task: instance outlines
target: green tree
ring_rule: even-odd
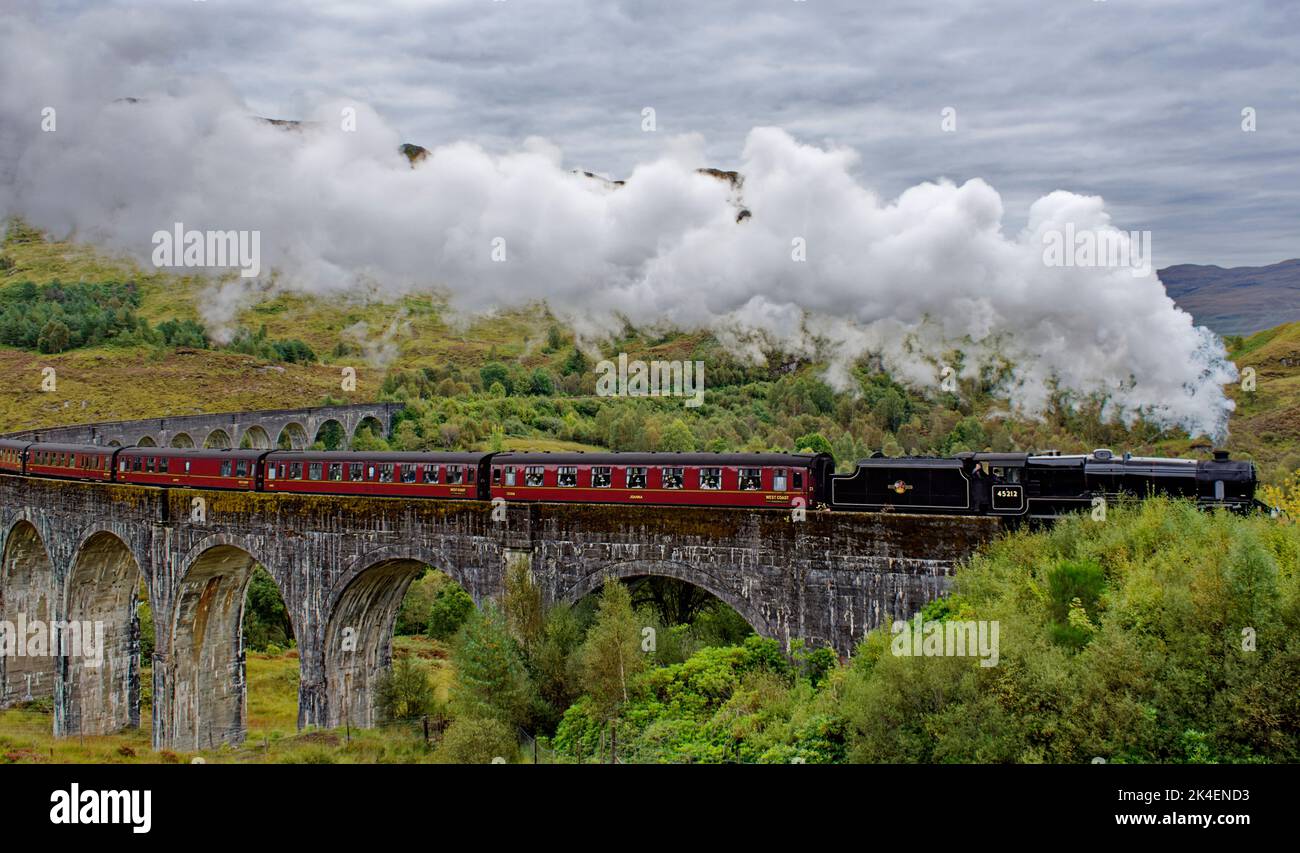
[[[673,420],[663,432],[660,439],[660,450],[674,452],[690,452],[696,449],[695,437],[691,430],[679,417]]]
[[[630,593],[617,578],[610,577],[606,580],[598,606],[596,617],[581,651],[581,666],[583,686],[594,702],[597,713],[608,723],[617,715],[619,709],[629,698],[629,686],[632,679],[645,666],[645,659],[640,647],[640,628],[631,605]]]
[[[806,434],[797,439],[795,443],[795,451],[800,452],[825,453],[833,453],[833,449],[830,442],[821,433],[816,432]]]
[[[500,383],[508,394],[510,390],[510,372],[506,365],[499,362],[489,362],[482,367],[479,372],[483,387],[490,388],[495,383]]]
[[[560,349],[564,343],[564,338],[563,333],[559,326],[554,324],[549,327],[548,332],[546,350],[548,352],[554,352]]]
[[[475,610],[475,605],[471,596],[456,582],[448,582],[440,586],[433,595],[432,602],[428,611],[427,626],[428,635],[433,639],[445,641],[454,637]]]
[[[896,432],[905,421],[908,414],[908,404],[904,396],[892,387],[885,390],[879,397],[873,407],[873,411],[882,428],[889,432]]]
[[[503,605],[509,629],[526,656],[530,656],[532,652],[542,641],[545,629],[545,614],[540,587],[534,581],[528,562],[516,560],[509,565],[504,581]]]
[[[283,648],[288,646],[293,638],[292,626],[277,584],[272,576],[260,566],[255,566],[247,586],[242,627],[244,647],[257,651],[264,651],[273,646]]]
[[[57,354],[66,350],[70,347],[71,333],[69,327],[60,320],[49,320],[41,329],[37,343],[37,348],[40,353]]]
[[[489,601],[482,609],[474,611],[457,636],[453,651],[456,679],[452,692],[452,706],[458,716],[498,719],[512,725],[519,725],[527,719],[532,702],[532,688],[516,643],[509,633],[504,615]]]
[[[553,719],[545,721],[553,725],[561,714],[579,697],[581,686],[577,652],[583,639],[582,629],[571,607],[560,603],[547,612],[542,641],[533,656],[536,681],[541,699],[549,706]]]
[[[532,372],[530,385],[532,393],[536,395],[547,396],[552,396],[555,391],[554,381],[549,371],[542,367],[538,367]]]
[[[582,351],[574,346],[570,351],[561,368],[561,373],[566,376],[575,374],[580,375],[584,374],[588,371],[590,364],[588,359]]]

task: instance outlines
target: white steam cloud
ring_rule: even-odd
[[[1001,197],[982,180],[920,184],[891,201],[880,199],[853,176],[854,153],[801,144],[777,128],[754,128],[739,158],[742,187],[696,171],[703,164],[699,139],[677,138],[657,158],[636,167],[621,187],[573,172],[547,142],[530,138],[518,152],[497,156],[466,142],[437,146],[413,169],[399,152],[400,134],[362,103],[320,103],[296,131],[253,120],[246,104],[219,81],[147,70],[170,34],[123,30],[110,19],[87,12],[57,38],[17,16],[0,25],[0,216],[17,215],[60,238],[69,236],[123,250],[149,265],[154,232],[173,228],[260,231],[262,282],[214,285],[205,315],[214,326],[228,325],[238,309],[270,288],[302,291],[330,300],[444,290],[466,312],[544,300],[590,340],[618,330],[623,316],[636,325],[711,329],[732,346],[754,352],[768,346],[832,360],[831,380],[841,384],[852,359],[874,352],[897,378],[920,388],[935,388],[953,350],[962,352],[961,375],[976,376],[989,363],[1015,366],[1005,390],[1016,410],[1042,412],[1055,386],[1079,395],[1104,394],[1110,415],[1129,419],[1140,413],[1167,424],[1218,436],[1232,407],[1221,387],[1236,376],[1220,341],[1174,305],[1153,273],[1135,277],[1129,268],[1047,267],[1043,259],[1043,235],[1058,229],[1115,233],[1100,199],[1057,191],[1036,201],[1022,233],[1003,234]],[[56,110],[57,130],[41,130],[45,108]],[[355,132],[343,130],[348,108],[355,109]]]

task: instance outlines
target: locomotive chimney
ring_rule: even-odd
[[[1213,461],[1224,462],[1229,460],[1229,451],[1221,449],[1217,449],[1213,451]]]

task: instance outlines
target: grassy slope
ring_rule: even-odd
[[[501,358],[513,357],[538,347],[546,328],[540,311],[506,314],[479,319],[463,329],[450,326],[432,299],[407,298],[399,304],[331,304],[290,294],[276,297],[242,312],[238,322],[255,330],[265,324],[269,338],[299,338],[313,347],[326,363],[314,365],[270,364],[246,355],[217,352],[153,352],[143,347],[82,349],[54,356],[0,348],[0,374],[8,378],[0,388],[0,431],[92,421],[152,417],[196,412],[317,405],[325,394],[365,401],[375,399],[384,372],[355,356],[335,359],[330,356],[344,329],[364,321],[370,338],[378,338],[396,318],[402,323],[402,368],[412,368],[450,363],[480,364],[495,350]],[[67,243],[34,241],[8,242],[2,252],[14,266],[0,274],[0,287],[17,282],[136,280],[143,298],[139,314],[154,325],[168,319],[200,319],[196,306],[211,284],[201,279],[160,274],[144,275],[129,261]],[[340,390],[341,366],[357,367],[357,390],[348,396]],[[54,394],[40,391],[44,367],[55,367],[59,386]]]
[[[1231,354],[1241,370],[1251,366],[1256,372],[1256,388],[1251,393],[1234,386],[1230,392],[1238,407],[1231,421],[1232,448],[1272,462],[1278,468],[1293,470],[1300,468],[1300,323],[1290,323],[1257,334],[1246,339]]]

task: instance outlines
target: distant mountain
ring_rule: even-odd
[[[1170,297],[1182,308],[1192,314],[1198,324],[1206,326],[1221,335],[1247,335],[1288,322],[1300,320],[1300,259],[1290,259],[1269,266],[1224,268],[1214,265],[1178,265],[1159,270],[1158,275]]]

